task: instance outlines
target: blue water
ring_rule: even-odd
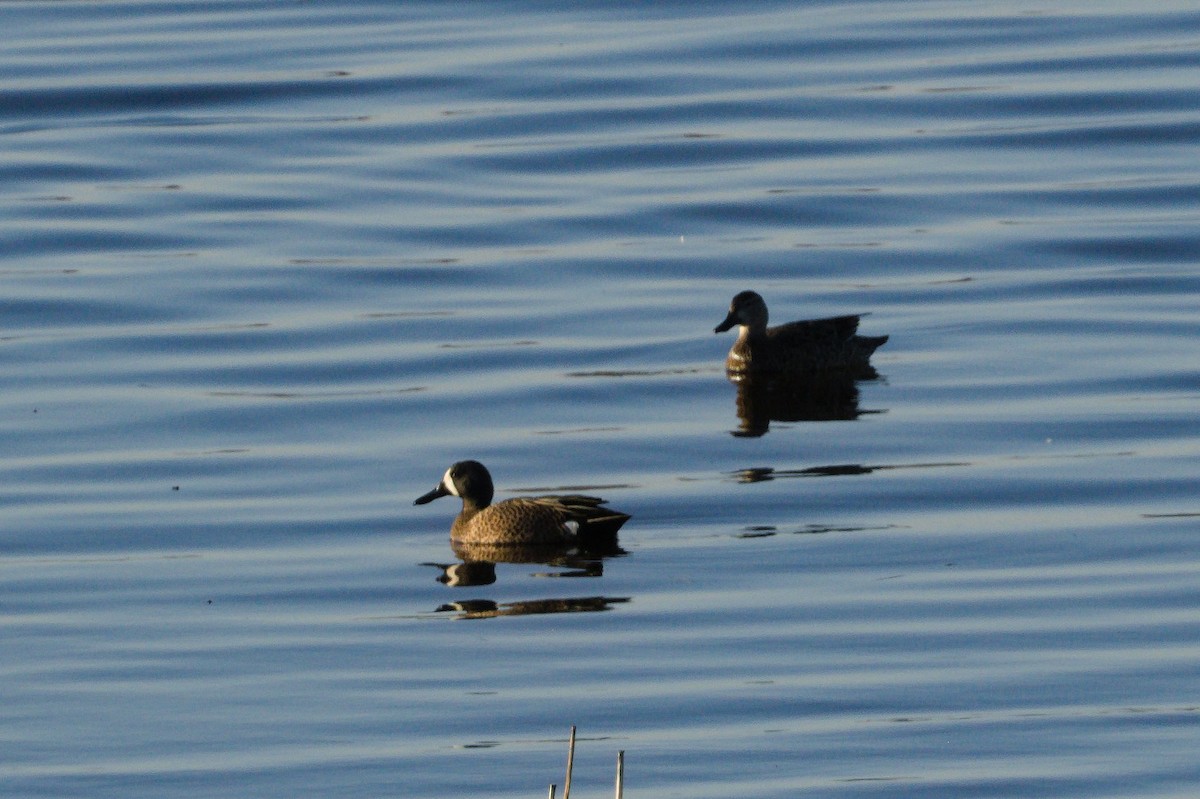
[[[1005,9],[964,2],[579,4],[18,2],[0,5],[0,613],[0,794],[9,797],[536,797],[562,779],[569,725],[579,725],[573,794],[611,795],[615,753],[624,750],[628,797],[1190,797],[1200,781],[1200,499],[1200,315],[1200,11],[1190,2],[1051,2]],[[891,338],[873,359],[880,377],[841,388],[832,403],[742,398],[722,370],[732,335],[712,335],[734,294],[750,287],[765,296],[774,320],[866,312],[859,332]],[[453,498],[413,508],[453,460],[484,461],[502,497],[531,491],[590,490],[631,515],[615,552],[531,558],[450,549]],[[440,568],[467,557],[496,563],[477,585],[444,585]]]

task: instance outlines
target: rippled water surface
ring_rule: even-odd
[[[562,778],[569,725],[579,725],[574,794],[610,795],[616,751],[624,751],[629,797],[1187,797],[1199,783],[1200,703],[1200,313],[1200,12],[1192,2],[1048,2],[1001,7],[968,2],[583,4],[15,2],[0,4],[0,442],[0,793],[7,797],[537,797]],[[751,287],[765,297],[775,320],[865,312],[860,333],[891,336],[873,359],[879,377],[804,393],[753,393],[726,381],[722,363],[733,335],[713,335],[734,293]],[[610,551],[532,553],[451,550],[454,498],[412,506],[460,458],[486,462],[503,497],[535,490],[598,493],[632,517]]]

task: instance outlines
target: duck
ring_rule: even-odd
[[[733,296],[727,317],[713,330],[717,335],[739,325],[738,336],[727,356],[725,369],[732,375],[759,374],[811,374],[847,372],[866,377],[876,376],[868,360],[874,351],[888,341],[889,336],[860,336],[856,335],[861,315],[849,315],[791,322],[768,328],[768,311],[765,301],[757,292],[747,290]]]
[[[489,544],[513,546],[561,546],[567,544],[611,541],[630,515],[604,507],[605,500],[587,495],[558,495],[512,498],[493,504],[494,486],[490,473],[483,464],[474,460],[463,460],[452,464],[434,488],[414,501],[414,505],[422,505],[444,496],[455,496],[462,500],[462,508],[451,527],[451,541],[466,544]]]

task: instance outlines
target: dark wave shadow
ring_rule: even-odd
[[[732,537],[740,539],[751,539],[766,538],[781,535],[824,535],[834,533],[849,533],[903,529],[900,525],[854,526],[833,526],[821,524],[807,524],[794,529],[782,529],[774,525],[762,525],[748,526]]]
[[[728,473],[737,483],[755,483],[781,479],[867,475],[876,471],[936,468],[953,468],[973,466],[971,462],[947,462],[938,462],[880,465],[846,464],[835,464],[795,469],[777,469],[773,467],[748,467]]]
[[[767,433],[772,422],[845,421],[854,420],[865,414],[880,413],[884,411],[860,409],[858,380],[878,379],[878,373],[871,367],[868,371],[806,374],[799,375],[755,376],[733,373],[727,376],[737,391],[735,407],[740,427],[730,433],[738,437],[759,437]]]
[[[810,467],[802,469],[776,469],[772,467],[752,467],[741,469],[731,473],[736,481],[742,483],[751,483],[766,482],[781,478],[804,477],[818,477],[864,475],[872,473],[876,467],[871,467],[858,464],[833,465]]]

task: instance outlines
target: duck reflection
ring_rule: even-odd
[[[437,612],[458,612],[457,619],[477,619],[510,616],[556,613],[598,612],[610,610],[613,605],[628,602],[629,597],[613,597],[596,596],[579,598],[530,600],[507,603],[498,603],[488,600],[471,600],[444,604],[437,608]]]
[[[530,564],[551,567],[548,571],[534,572],[532,576],[543,578],[597,578],[603,576],[605,559],[625,556],[627,552],[618,545],[615,539],[590,542],[586,545],[528,546],[493,544],[471,544],[459,541],[451,541],[452,552],[461,561],[453,563],[422,563],[441,571],[436,579],[448,587],[455,588],[493,585],[497,580],[497,564]],[[629,598],[590,597],[543,599],[502,603],[486,599],[475,599],[444,604],[437,608],[437,612],[457,611],[466,618],[607,610],[612,603],[627,602]]]
[[[435,579],[449,587],[459,587],[480,586],[493,584],[496,580],[495,562],[486,561],[466,561],[458,563],[444,564],[429,562],[420,565],[441,569],[441,574]]]
[[[864,414],[879,412],[860,409],[857,380],[877,378],[878,374],[870,368],[870,374],[841,372],[765,376],[731,372],[727,376],[736,388],[736,411],[739,421],[739,429],[730,432],[737,437],[759,437],[767,433],[771,422],[826,421],[844,421],[853,420]]]
[[[537,573],[537,577],[603,577],[603,562],[605,558],[619,557],[628,554],[613,539],[584,547],[561,546],[553,547],[538,547],[486,544],[469,544],[452,540],[451,548],[460,563],[424,563],[420,565],[441,569],[441,573],[436,579],[449,587],[460,587],[490,585],[496,582],[496,563],[525,564],[539,564],[554,567],[560,571]]]
[[[614,536],[587,540],[571,544],[547,546],[527,546],[503,544],[475,544],[451,540],[451,548],[456,557],[464,561],[488,561],[495,563],[566,565],[593,562],[599,565],[603,559],[623,556],[627,554]]]

